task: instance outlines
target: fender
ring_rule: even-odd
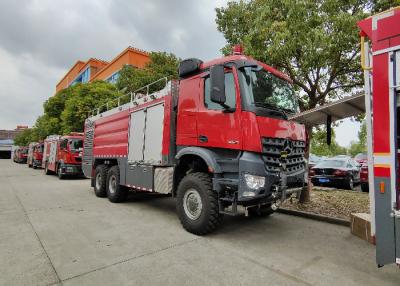
[[[185,147],[178,151],[178,154],[174,157],[178,160],[185,155],[195,155],[203,159],[209,168],[211,168],[215,171],[212,173],[222,173],[222,171],[221,167],[218,163],[215,158],[217,158],[218,157],[216,153],[209,149],[204,148],[200,147]]]

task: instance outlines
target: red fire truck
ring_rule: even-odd
[[[365,96],[367,131],[369,188],[370,194],[372,221],[372,234],[375,238],[376,244],[376,259],[379,266],[391,263],[400,264],[400,178],[399,168],[400,124],[399,120],[400,116],[400,7],[370,17],[360,22],[359,26],[361,30],[361,50],[362,66],[364,70]],[[364,41],[366,37],[370,42]]]
[[[73,175],[77,176],[82,175],[82,170],[81,166],[82,162],[83,134],[75,132],[65,136],[55,135],[48,136],[45,140],[44,145],[42,167],[47,175],[51,173],[56,173],[61,180],[67,175]]]
[[[304,126],[287,120],[288,113],[298,112],[298,103],[290,80],[287,76],[267,65],[241,54],[240,48],[236,47],[235,54],[205,63],[198,59],[188,59],[181,62],[179,68],[180,81],[165,81],[165,88],[152,93],[151,89],[157,82],[131,94],[129,99],[121,98],[98,109],[86,120],[82,169],[86,176],[91,178],[91,183],[97,197],[108,197],[111,202],[122,202],[127,196],[128,190],[170,194],[176,198],[177,212],[184,229],[196,234],[205,234],[214,230],[221,221],[224,214],[237,215],[239,205],[246,214],[263,215],[271,214],[287,196],[300,193],[305,181],[305,162],[304,157],[306,138]]]
[[[19,163],[27,163],[28,148],[25,146],[20,146],[22,147],[18,147],[14,152],[14,154],[13,158],[14,162]]]
[[[42,162],[43,154],[44,143],[43,142],[35,143],[37,142],[33,142],[29,144],[28,151],[28,155],[27,159],[28,167],[32,167],[35,169],[42,166]]]

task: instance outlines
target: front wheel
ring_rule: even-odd
[[[127,197],[128,193],[128,189],[124,186],[120,185],[120,173],[119,168],[118,166],[114,166],[109,169],[109,170],[107,174],[107,181],[106,188],[107,196],[110,201],[114,203],[117,203],[125,201]]]
[[[354,190],[354,181],[352,177],[349,177],[346,181],[345,185],[346,189],[350,190]]]
[[[58,177],[60,180],[64,179],[64,175],[62,173],[62,164],[59,164],[58,166],[57,173]]]
[[[98,197],[106,197],[107,195],[106,187],[107,181],[107,173],[108,169],[106,165],[98,165],[95,170],[94,189],[95,195]]]
[[[177,199],[176,206],[178,215],[182,225],[186,230],[194,234],[203,235],[214,231],[222,221],[223,215],[219,213],[218,198],[217,193],[213,191],[211,177],[207,174],[198,172],[196,173],[189,174],[183,178],[179,184],[177,191]]]

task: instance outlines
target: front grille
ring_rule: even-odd
[[[305,163],[304,154],[306,145],[304,141],[294,140],[283,138],[278,138],[262,137],[262,156],[266,170],[271,173],[277,173],[283,171],[289,174],[293,173],[298,172],[305,169]]]

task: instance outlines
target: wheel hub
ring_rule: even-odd
[[[185,194],[183,200],[183,204],[185,213],[190,219],[195,220],[199,218],[202,212],[202,203],[200,195],[197,190],[193,189],[189,189]]]
[[[99,172],[96,177],[96,189],[99,190],[100,190],[101,175]]]
[[[114,194],[116,190],[116,178],[114,175],[110,177],[109,185],[109,189],[110,193]]]

